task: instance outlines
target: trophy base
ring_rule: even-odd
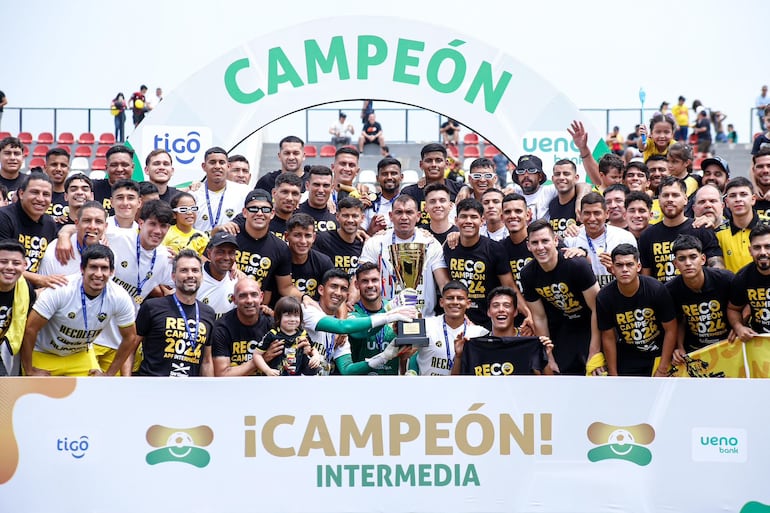
[[[408,322],[402,321],[397,322],[397,335],[395,339],[395,346],[408,346],[425,347],[429,345],[429,340],[426,335],[425,320],[421,318],[418,318]]]

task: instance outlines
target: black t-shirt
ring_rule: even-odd
[[[550,223],[554,230],[562,241],[565,237],[565,231],[568,226],[576,224],[576,195],[563,206],[559,201],[558,195],[549,202],[549,209]]]
[[[0,184],[4,185],[7,189],[9,193],[9,198],[12,199],[26,177],[26,175],[20,173],[17,177],[13,179],[8,179],[4,177],[0,176]]]
[[[426,205],[424,193],[424,187],[420,188],[418,184],[413,184],[402,189],[401,194],[411,196],[417,203],[421,216],[419,223],[420,227],[426,227],[430,222],[430,218],[425,209]],[[453,180],[444,179],[444,183],[448,188],[450,192],[450,200],[454,202],[458,193],[464,184]]]
[[[655,357],[660,356],[665,333],[662,324],[673,320],[676,312],[673,301],[665,286],[653,277],[639,275],[639,289],[631,298],[620,293],[617,282],[611,282],[599,291],[596,299],[598,328],[603,331],[613,329],[618,336],[617,349],[617,369],[619,375],[651,376]]]
[[[268,193],[272,193],[272,191],[275,187],[275,183],[276,179],[282,171],[280,170],[276,170],[266,174],[259,178],[256,184],[255,189],[262,189],[268,192]],[[307,180],[308,182],[310,176],[309,172],[305,171],[302,176],[301,192],[305,193],[305,184]]]
[[[168,185],[165,193],[160,195],[159,198],[170,205],[171,200],[180,192],[179,190],[173,187],[169,186]]]
[[[666,283],[666,287],[670,294],[677,309],[677,318],[679,322],[685,322],[685,331],[684,344],[686,352],[690,352],[720,341],[726,338],[730,330],[730,326],[727,320],[727,306],[729,301],[734,274],[727,270],[703,267],[705,278],[701,291],[696,292],[687,287],[681,275]]]
[[[444,244],[449,234],[455,232],[460,232],[456,225],[451,225],[449,230],[442,233],[438,233],[433,230],[429,225],[423,227],[428,230],[436,239],[442,246]]]
[[[24,246],[27,264],[26,271],[37,272],[41,260],[49,243],[55,239],[57,231],[56,223],[50,216],[45,214],[37,221],[32,220],[21,207],[21,203],[17,202],[10,205],[0,208],[0,239],[10,239],[17,240]]]
[[[478,242],[472,246],[466,247],[459,243],[453,250],[444,244],[443,249],[444,257],[447,264],[451,280],[456,280],[465,284],[469,290],[470,305],[466,312],[467,317],[475,324],[491,328],[491,323],[487,313],[487,305],[486,296],[491,290],[500,285],[499,276],[510,272],[505,260],[498,257],[503,252],[499,243],[485,237],[480,237]]]
[[[114,215],[114,210],[112,207],[111,202],[112,186],[110,183],[108,177],[103,179],[92,180],[94,200],[101,203],[109,215]]]
[[[187,328],[174,299],[174,295],[145,300],[142,304],[136,318],[136,333],[142,338],[143,359],[138,374],[142,376],[189,377],[199,376],[204,346],[210,345],[210,337],[215,321],[215,311],[210,307],[197,300],[199,319],[195,346],[193,347],[188,338],[195,325],[195,305],[181,304],[187,318]]]
[[[697,133],[697,138],[699,142],[706,141],[711,141],[712,137],[710,128],[711,126],[710,121],[706,118],[702,118],[696,122],[696,128],[706,128],[706,130]]]
[[[213,357],[229,357],[231,366],[236,366],[251,360],[258,344],[272,327],[272,319],[261,312],[257,321],[254,325],[246,326],[238,319],[237,312],[234,308],[222,316],[215,323],[211,340]]]
[[[366,120],[363,125],[362,132],[369,136],[378,135],[382,131],[382,127],[380,123],[375,121],[374,123],[370,123]]]
[[[328,231],[334,231],[338,228],[335,215],[329,212],[328,208],[321,209],[317,209],[310,206],[307,201],[299,204],[296,212],[310,215],[315,221],[315,228],[316,234]]]
[[[292,283],[303,293],[310,295],[312,299],[319,300],[317,287],[326,272],[334,267],[330,258],[316,250],[311,249],[308,258],[304,264],[291,264]]]
[[[52,194],[52,204],[46,212],[46,214],[50,215],[56,218],[60,218],[64,219],[68,218],[69,209],[67,201],[65,201],[64,196],[64,192],[58,192],[54,191]]]
[[[15,292],[15,286],[10,290],[4,292],[0,291],[0,346],[2,343],[2,339],[4,339],[11,322],[13,314],[13,304]],[[33,287],[29,286],[29,306],[31,310],[36,298],[36,294]]]
[[[770,217],[770,200],[757,199],[754,207],[756,212],[760,216],[765,216]]]
[[[314,249],[328,256],[331,260],[333,266],[344,271],[350,275],[354,274],[358,264],[358,260],[362,251],[363,246],[363,242],[356,238],[352,244],[345,241],[340,237],[339,233],[335,230],[318,233],[316,240],[313,245]]]
[[[300,331],[292,335],[288,335],[284,333],[277,328],[273,328],[267,332],[263,338],[257,346],[259,350],[264,352],[269,348],[273,341],[278,340],[284,342],[284,352],[282,357],[276,358],[267,364],[272,368],[281,371],[281,376],[298,375],[315,375],[319,373],[320,368],[313,369],[309,367],[309,357],[305,354],[304,349],[297,349],[297,339],[301,337],[308,337],[305,330]]]
[[[506,337],[484,336],[469,339],[465,344],[462,355],[462,375],[489,376],[524,375],[530,375],[543,370],[547,364],[548,359],[546,351],[538,337]]]
[[[679,273],[673,264],[674,255],[672,249],[673,242],[679,234],[693,235],[701,241],[704,253],[708,259],[717,256],[721,257],[723,254],[713,230],[705,228],[696,228],[692,227],[693,220],[688,218],[686,221],[675,227],[668,227],[662,222],[649,226],[640,234],[639,242],[640,260],[643,268],[649,268],[652,276],[662,282],[666,282],[672,279]]]
[[[254,239],[245,229],[240,231],[236,237],[240,249],[236,251],[236,264],[239,270],[259,283],[262,290],[276,292],[275,276],[289,276],[291,272],[291,255],[287,244],[270,232],[260,239]]]
[[[274,215],[269,225],[269,231],[275,235],[278,238],[285,241],[285,233],[287,224],[287,220],[283,219],[276,215]]]
[[[522,290],[521,276],[521,272],[525,265],[531,261],[533,257],[527,246],[526,239],[520,243],[514,244],[510,237],[507,237],[500,242],[505,252],[506,258],[513,276],[515,282],[520,291]]]
[[[736,273],[733,283],[730,301],[734,306],[744,307],[747,303],[750,307],[749,327],[757,333],[770,333],[770,276],[761,274],[758,270],[755,263],[751,262]]]
[[[546,271],[534,260],[528,263],[521,272],[522,293],[526,301],[531,302],[541,300],[547,317],[550,336],[554,343],[553,354],[562,374],[584,373],[591,336],[591,317],[592,313],[585,300],[583,293],[597,282],[590,265],[585,258],[566,259],[559,253],[556,267],[550,271]]]

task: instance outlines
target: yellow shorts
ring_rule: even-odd
[[[100,367],[103,372],[107,371],[111,365],[116,355],[117,350],[109,347],[93,344],[93,348]],[[132,369],[134,374],[138,372],[142,359],[141,344],[137,349],[134,358],[134,363]],[[121,375],[120,370],[117,375]]]
[[[93,349],[88,349],[90,350],[78,352],[65,356],[60,356],[55,354],[33,351],[32,360],[32,365],[37,368],[45,370],[50,372],[52,376],[87,376],[92,369],[99,369],[100,367]]]

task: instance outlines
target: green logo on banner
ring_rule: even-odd
[[[755,501],[752,501],[747,503],[741,508],[740,513],[770,513],[770,505],[763,504]]]
[[[207,466],[210,461],[210,454],[201,446],[207,446],[213,441],[213,432],[209,426],[200,426],[192,428],[174,428],[158,425],[154,425],[147,429],[146,438],[148,443],[157,449],[150,451],[146,456],[146,462],[150,465],[168,462],[175,462],[186,463],[201,468]]]
[[[592,463],[608,459],[622,459],[644,467],[652,461],[652,452],[645,446],[654,441],[655,431],[649,424],[639,424],[631,426],[618,426],[595,422],[588,427],[587,434],[588,439],[598,446],[588,451],[587,456]]]

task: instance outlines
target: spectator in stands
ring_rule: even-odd
[[[764,131],[754,138],[752,148],[752,155],[756,155],[761,149],[765,148],[770,147],[770,107],[764,108],[764,111],[760,111],[760,115],[764,115],[765,126],[768,131]]]
[[[157,87],[156,90],[155,97],[147,97],[145,102],[147,111],[150,111],[157,107],[160,102],[163,98],[162,97],[163,93],[161,88]]]
[[[368,119],[369,115],[374,113],[373,100],[369,99],[364,101],[360,116],[362,123],[365,125]]]
[[[461,129],[459,123],[452,118],[448,118],[440,127],[439,131],[441,135],[443,144],[446,145],[450,145],[451,144],[457,146],[459,142],[459,136]]]
[[[708,154],[712,145],[711,122],[710,122],[708,113],[705,109],[698,112],[696,124],[693,130],[693,133],[697,134],[698,144],[697,148],[699,153],[704,154]]]
[[[755,106],[759,120],[760,131],[764,131],[768,126],[766,122],[767,121],[764,116],[767,114],[765,110],[770,104],[770,100],[767,95],[768,89],[768,85],[763,85],[761,89],[761,94],[756,98],[755,102]]]
[[[114,117],[115,137],[116,142],[121,143],[125,141],[125,128],[126,116],[125,112],[127,105],[123,93],[119,92],[111,103],[111,113]]]
[[[689,123],[689,110],[685,103],[686,99],[682,96],[679,96],[677,105],[672,108],[672,114],[677,126],[673,138],[677,141],[687,142]],[[665,117],[665,114],[661,113],[661,117]]]
[[[376,117],[373,112],[368,115],[367,121],[364,123],[361,134],[358,142],[359,152],[363,153],[365,144],[372,143],[377,143],[381,148],[385,143],[384,134],[380,123],[376,121]]]
[[[231,155],[228,157],[229,167],[227,177],[229,181],[246,185],[249,185],[251,181],[250,165],[248,160],[242,155]]]
[[[507,156],[500,152],[495,155],[492,159],[495,165],[495,172],[498,178],[498,187],[505,188],[508,182],[508,174],[511,163],[507,157]]]
[[[270,172],[264,175],[258,179],[255,189],[262,189],[268,191],[272,191],[275,186],[275,180],[278,175],[282,173],[292,173],[301,178],[304,193],[304,185],[308,178],[308,174],[304,168],[305,153],[304,152],[304,141],[298,137],[290,135],[280,139],[278,157],[281,164],[281,169]]]
[[[635,127],[634,132],[628,134],[626,138],[625,144],[626,148],[636,148],[638,143],[638,139],[640,138],[640,129],[641,125],[637,124]]]
[[[715,136],[714,137],[715,142],[722,143],[727,142],[727,135],[726,135],[723,123],[727,116],[720,111],[714,109],[711,113],[711,122],[714,127]]]
[[[2,126],[2,120],[4,108],[7,104],[8,103],[7,98],[4,92],[0,90],[0,130]]]
[[[4,139],[0,140],[0,184],[4,185],[8,190],[9,199],[13,200],[15,194],[20,185],[26,177],[20,173],[21,168],[24,162],[24,145],[17,137],[7,137]]]
[[[727,127],[727,142],[731,144],[733,144],[737,143],[737,133],[734,128],[733,124],[728,124]]]
[[[331,139],[331,143],[337,147],[350,144],[355,131],[352,125],[346,122],[347,115],[344,112],[340,111],[338,117],[338,121],[330,127],[329,132],[332,136]]]
[[[393,158],[393,156],[390,152],[389,146],[387,145],[382,145],[380,149],[380,153],[383,158],[389,157]]]
[[[664,101],[660,104],[659,111],[659,112],[665,116],[665,115],[669,114],[670,110],[669,107],[669,103],[665,101]]]
[[[140,90],[133,93],[129,101],[131,107],[133,112],[133,122],[135,128],[143,120],[147,111],[146,100],[147,85],[141,85]]]
[[[610,150],[615,154],[619,156],[623,156],[624,144],[625,142],[623,138],[620,133],[620,130],[618,126],[614,126],[612,132],[607,135],[605,141]]]

